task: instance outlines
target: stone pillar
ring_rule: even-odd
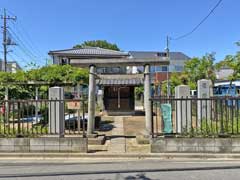
[[[177,100],[176,103],[175,111],[176,115],[175,114],[176,126],[176,132],[178,133],[189,132],[189,131],[191,128],[191,101],[189,100]],[[190,97],[190,90],[189,86],[185,85],[180,85],[176,87],[175,88],[175,98],[177,99],[181,99],[181,98],[185,99]]]
[[[53,87],[49,88],[49,100],[63,100],[61,101],[51,101],[49,104],[49,134],[55,134],[59,136],[60,137],[64,137],[65,122],[64,107],[64,89],[61,87]]]
[[[89,81],[89,85],[88,102],[88,119],[87,134],[89,135],[93,134],[94,130],[95,122],[95,96],[96,88],[95,73],[95,69],[96,69],[94,65],[92,65],[90,66]]]
[[[83,90],[83,85],[80,85],[80,91],[79,89],[80,93],[80,97],[78,98],[83,98],[84,93]]]
[[[104,92],[103,88],[99,88],[101,89],[98,89],[97,94],[97,102],[98,106],[102,111],[104,107],[103,102],[103,95],[104,97],[103,92]]]
[[[36,102],[35,107],[35,116],[37,124],[38,122],[38,108],[39,110],[38,105],[41,103],[38,103],[38,93],[39,95],[38,91],[38,87],[35,87],[35,98]]]
[[[211,116],[211,109],[212,109],[211,105],[211,101],[209,100],[198,100],[197,105],[197,110],[198,114],[197,115],[198,123],[197,123],[199,128],[201,124],[201,121],[205,121],[205,123],[207,119],[210,120]],[[213,92],[211,80],[201,79],[203,80],[198,80],[197,85],[197,96],[198,98],[202,98],[206,99],[210,98],[211,95],[213,95]]]
[[[81,93],[80,86],[79,82],[76,87],[77,89],[77,99],[80,99],[81,97]]]
[[[145,65],[144,68],[144,100],[145,116],[145,123],[146,127],[147,135],[149,135],[151,134],[152,126],[152,118],[151,103],[149,99],[150,99],[151,95],[150,92],[151,94],[151,90],[150,73],[150,65]]]
[[[5,121],[8,122],[9,122],[9,103],[7,102],[5,104]],[[5,96],[4,100],[6,101],[10,100],[9,99],[9,89],[7,85],[5,88]]]

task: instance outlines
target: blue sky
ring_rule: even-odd
[[[35,56],[40,56],[37,60],[39,64],[44,64],[45,59],[49,50],[70,48],[76,44],[88,40],[103,39],[117,44],[123,50],[127,51],[131,50],[162,51],[166,46],[166,36],[176,37],[190,31],[210,10],[219,0],[119,0],[0,0],[0,9],[6,8],[12,14],[16,15],[18,19],[16,23],[9,23],[10,28],[15,32],[25,45],[25,47],[11,47],[15,54],[9,53],[11,57],[7,58],[18,60],[23,65],[27,63],[32,55],[27,55],[29,50]],[[170,42],[170,51],[181,51],[190,57],[197,56],[201,56],[209,52],[216,52],[216,59],[221,60],[228,54],[234,54],[238,49],[234,43],[240,39],[240,24],[239,26],[240,15],[239,10],[240,4],[240,0],[223,0],[222,4],[218,7],[214,13],[196,32],[184,39]]]

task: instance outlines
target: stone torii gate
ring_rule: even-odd
[[[65,49],[67,50],[50,51],[49,53],[53,58],[53,63],[61,65],[65,64],[69,64],[76,67],[89,67],[89,83],[88,106],[88,122],[87,133],[89,137],[94,135],[95,109],[96,100],[95,96],[96,90],[96,79],[99,78],[97,71],[97,68],[102,68],[127,67],[138,66],[136,67],[143,66],[144,68],[143,75],[144,93],[145,121],[146,129],[146,135],[150,135],[152,127],[152,115],[150,98],[151,96],[151,89],[150,66],[163,65],[168,65],[169,63],[166,53],[156,53],[156,56],[149,58],[141,58],[132,56],[131,54],[127,52],[115,51],[106,49],[90,47],[82,47],[84,48]],[[124,74],[121,72],[122,73],[114,73],[115,77],[116,74],[120,77]],[[105,75],[111,78],[111,74],[109,73]],[[131,74],[129,74],[129,79],[131,79]],[[125,71],[124,75],[126,75]]]
[[[90,135],[94,133],[94,129],[95,125],[94,126],[95,112],[95,108],[96,100],[95,96],[96,88],[96,79],[97,75],[96,70],[96,66],[97,65],[93,64],[89,66],[89,87],[88,106],[88,123],[87,134]],[[145,111],[146,129],[148,133],[150,133],[152,128],[151,122],[152,114],[151,107],[151,103],[149,100],[151,96],[151,89],[150,70],[150,64],[144,64],[144,103]]]

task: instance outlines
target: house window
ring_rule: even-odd
[[[97,69],[97,73],[102,74],[113,74],[126,73],[126,68],[122,67],[98,67]]]
[[[155,72],[155,66],[150,66],[150,72],[153,73]]]
[[[150,71],[152,72],[167,72],[168,68],[167,66],[154,66],[153,68],[155,69]]]
[[[156,55],[156,56],[161,57],[167,57],[167,53],[163,52],[158,52]]]
[[[168,71],[168,67],[166,66],[162,66],[162,72],[167,72]]]
[[[161,72],[161,67],[160,66],[156,66],[156,70],[155,68],[156,72]]]
[[[120,73],[120,67],[114,67],[112,68],[111,69],[111,73]]]
[[[144,67],[140,66],[141,67],[137,67],[137,70],[141,73],[145,72],[144,71]]]
[[[175,71],[178,72],[184,71],[183,70],[183,66],[177,65],[175,67]]]
[[[68,63],[68,59],[66,58],[62,58],[61,61],[61,65],[67,65]]]
[[[105,68],[99,67],[101,68],[97,68],[97,73],[101,74],[105,72]]]

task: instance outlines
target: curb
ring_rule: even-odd
[[[240,154],[230,154],[198,153],[152,153],[142,154],[130,153],[120,154],[100,153],[96,154],[86,153],[0,153],[0,160],[3,159],[7,159],[12,158],[10,159],[19,158],[23,158],[21,159],[28,158],[36,158],[40,159],[51,158],[70,159],[77,158],[87,159],[85,158],[94,159],[117,159],[121,158],[134,159],[182,159],[230,159],[239,160],[240,158]]]

